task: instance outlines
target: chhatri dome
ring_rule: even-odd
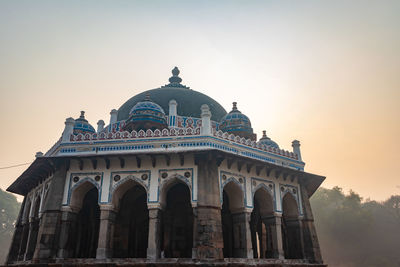
[[[240,112],[237,108],[237,102],[233,102],[233,107],[231,111],[226,115],[222,118],[219,128],[221,131],[230,133],[253,140],[257,139],[256,138],[255,134],[253,132],[253,128],[252,130],[250,119],[245,115]]]
[[[33,163],[8,187],[7,191],[24,196],[6,263],[13,266],[42,266],[59,265],[95,267],[99,265],[160,266],[252,266],[319,267],[323,266],[309,199],[326,177],[305,172],[300,150],[300,142],[294,139],[291,151],[283,150],[263,132],[263,137],[257,142],[249,117],[238,110],[236,101],[229,113],[215,100],[182,84],[179,69],[175,67],[167,85],[140,93],[128,100],[118,109],[111,110],[108,126],[102,119],[98,121],[96,131],[88,122],[83,111],[78,119],[67,118],[60,139],[45,153],[38,152]]]
[[[263,131],[263,135],[260,139],[258,143],[268,146],[279,149],[279,145],[274,141],[266,135],[266,131],[264,129]]]
[[[89,124],[84,115],[86,113],[83,111],[82,110],[79,118],[75,120],[75,123],[73,129],[73,133],[75,134],[79,134],[79,133],[83,134],[90,133],[94,133],[96,132],[94,128]]]
[[[150,95],[148,93],[143,101],[137,103],[131,110],[129,114],[129,117],[123,130],[145,130],[149,129],[153,130],[158,129],[162,129],[167,127],[167,119],[164,111],[162,107],[161,107],[150,99]]]

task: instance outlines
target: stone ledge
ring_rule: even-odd
[[[128,266],[137,267],[148,266],[155,267],[162,266],[160,267],[171,266],[192,267],[204,266],[239,267],[250,266],[283,267],[325,267],[328,265],[322,264],[308,263],[302,260],[289,260],[267,259],[238,259],[228,258],[221,260],[204,260],[182,259],[178,259],[174,258],[153,260],[129,258],[130,259],[108,259],[104,260],[90,259],[56,259],[51,262],[45,263],[38,263],[20,262],[5,266],[18,266],[41,267],[93,267],[97,266],[106,267],[130,267]]]

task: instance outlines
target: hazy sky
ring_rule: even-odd
[[[33,161],[36,151],[46,152],[58,139],[63,131],[65,118],[79,116],[80,110],[86,110],[86,116],[94,127],[99,119],[109,122],[109,112],[137,93],[166,84],[174,66],[179,66],[184,84],[215,99],[229,111],[233,101],[238,101],[238,109],[250,117],[253,127],[260,137],[262,129],[284,149],[291,150],[291,141],[299,138],[307,171],[327,176],[324,187],[341,186],[346,190],[353,189],[364,197],[383,200],[394,194],[400,194],[400,51],[400,1],[281,1],[16,1],[0,1],[0,167]],[[6,189],[28,166],[0,170],[0,187]]]

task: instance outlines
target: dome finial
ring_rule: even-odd
[[[85,111],[81,111],[80,116],[81,119],[84,119],[85,118],[84,113],[85,115]]]
[[[174,67],[174,69],[172,71],[173,76],[169,78],[169,82],[172,84],[180,84],[182,81],[182,79],[178,76],[180,72],[178,68],[176,67]]]
[[[233,106],[232,110],[237,110],[237,102],[233,102]]]
[[[264,130],[262,131],[263,135],[262,137],[265,138],[267,137],[266,132],[266,130]]]
[[[150,94],[148,93],[146,93],[145,98],[144,100],[147,101],[151,101]]]

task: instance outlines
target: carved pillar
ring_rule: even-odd
[[[194,213],[194,230],[192,258],[197,259],[223,259],[223,239],[221,217],[221,207],[218,177],[218,170],[217,161],[214,152],[209,152],[205,153],[199,153],[195,155],[195,162],[198,167],[198,203]]]
[[[29,221],[28,223],[27,221],[22,224],[22,235],[20,244],[19,248],[18,257],[18,261],[23,261],[24,259],[29,233]]]
[[[63,211],[61,217],[60,237],[59,238],[59,246],[57,254],[58,259],[59,258],[69,258],[73,256],[73,252],[74,240],[72,240],[72,236],[71,233],[73,232],[74,226],[76,223],[77,218],[77,214],[73,212],[69,211]]]
[[[261,223],[261,233],[259,239],[260,237],[260,258],[266,258],[267,248],[267,239],[266,228],[264,223]]]
[[[149,228],[148,239],[147,258],[150,259],[156,259],[160,258],[160,252],[161,230],[161,210],[158,208],[149,208]]]
[[[114,211],[112,210],[112,206],[106,205],[100,205],[101,212],[100,217],[100,222],[98,242],[98,247],[96,253],[96,258],[101,259],[112,258],[113,246],[114,226],[116,215]]]
[[[276,215],[265,217],[262,218],[263,224],[264,222],[266,228],[267,236],[270,240],[268,242],[267,246],[268,246],[266,258],[271,258],[284,259],[283,241],[282,236],[282,219],[280,214],[276,214]]]
[[[251,239],[250,221],[251,213],[247,212],[241,212],[239,213],[233,214],[233,221],[234,249],[233,253],[235,257],[242,258],[254,258]]]
[[[39,219],[37,218],[31,218],[29,224],[29,233],[27,241],[26,250],[24,259],[26,260],[24,261],[31,260],[35,249],[37,238],[38,231],[39,225]]]
[[[40,222],[36,246],[33,258],[35,260],[43,259],[44,260],[55,257],[57,252],[61,218],[61,206],[63,195],[66,176],[66,165],[63,158],[56,163],[55,171],[49,189],[48,196],[44,205],[42,218]]]
[[[302,229],[304,249],[304,257],[311,262],[319,263],[323,263],[321,252],[314,223],[314,220],[312,212],[308,194],[304,186],[302,184],[300,185],[301,193],[302,203],[304,214],[302,221]]]

